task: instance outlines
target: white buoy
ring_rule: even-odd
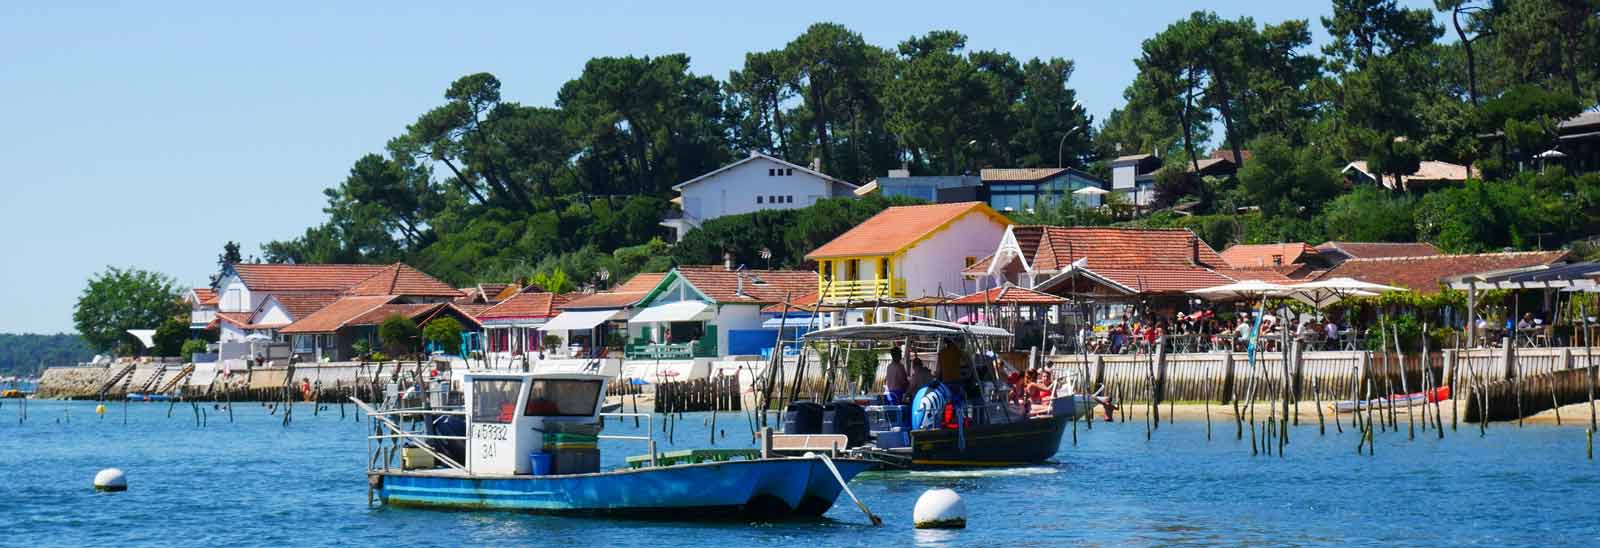
[[[94,478],[94,487],[97,491],[118,492],[127,490],[127,481],[124,472],[117,468],[110,468],[99,471]]]
[[[923,493],[917,500],[914,507],[913,517],[915,528],[922,529],[951,528],[965,528],[967,512],[964,502],[956,492],[950,489],[932,489]]]

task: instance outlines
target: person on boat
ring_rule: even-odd
[[[899,345],[895,345],[891,351],[890,360],[886,368],[885,391],[889,404],[898,405],[903,402],[910,382],[907,370],[902,360],[903,348]]]
[[[926,386],[934,380],[933,376],[922,360],[920,356],[913,356],[911,371],[909,375],[910,389],[919,389]]]
[[[936,362],[938,369],[939,379],[945,383],[958,383],[963,380],[962,369],[963,354],[959,342],[953,339],[945,339],[936,355]]]

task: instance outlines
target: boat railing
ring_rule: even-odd
[[[617,435],[601,434],[596,437],[602,439],[632,441],[641,441],[645,442],[649,456],[649,466],[654,467],[657,463],[657,457],[656,444],[653,438],[653,415],[648,413],[604,412],[599,414],[602,419],[609,418],[621,419],[629,417],[642,417],[645,422],[644,431],[646,435]]]
[[[465,472],[468,468],[463,464],[437,451],[429,444],[429,440],[441,440],[467,442],[468,436],[453,436],[413,432],[397,421],[404,421],[409,416],[467,416],[466,410],[409,408],[378,410],[357,398],[351,397],[351,401],[368,416],[372,429],[368,437],[368,458],[367,467],[369,471],[390,470],[396,452],[404,446],[418,449],[449,468]]]

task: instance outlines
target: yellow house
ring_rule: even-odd
[[[890,207],[805,256],[818,264],[818,298],[825,304],[863,303],[881,299],[900,299],[965,294],[963,269],[991,253],[1011,223],[1009,219],[982,202],[956,203]]]

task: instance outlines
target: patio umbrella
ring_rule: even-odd
[[[1287,286],[1285,294],[1320,309],[1324,307],[1353,296],[1375,296],[1382,293],[1408,290],[1403,288],[1372,283],[1346,277],[1339,277]]]
[[[1260,280],[1244,280],[1229,284],[1192,290],[1187,293],[1198,295],[1213,300],[1253,299],[1265,296],[1274,296],[1282,294],[1287,290],[1287,286],[1265,282]]]
[[[1102,195],[1110,193],[1106,190],[1098,187],[1089,186],[1072,192],[1076,195]]]

